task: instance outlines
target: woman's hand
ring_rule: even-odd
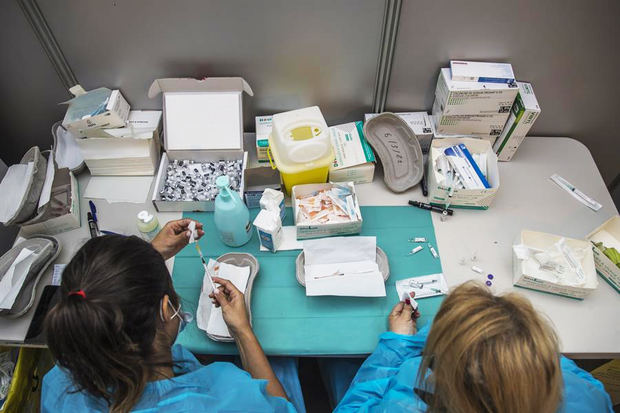
[[[394,306],[388,317],[390,331],[398,334],[407,335],[413,335],[417,333],[416,323],[416,319],[420,317],[420,314],[417,310],[413,311],[411,305],[401,301]]]
[[[154,248],[162,255],[165,260],[169,259],[175,255],[188,244],[191,232],[188,227],[192,219],[181,219],[168,222],[155,237],[151,243]],[[197,239],[201,238],[204,234],[203,225],[196,221],[196,228],[198,235]]]
[[[230,333],[235,337],[244,332],[251,331],[251,327],[248,316],[245,304],[244,295],[228,280],[217,277],[213,277],[214,283],[220,284],[220,287],[208,296],[213,299],[216,306],[221,307],[224,320],[229,329]]]

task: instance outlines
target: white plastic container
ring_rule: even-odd
[[[137,213],[137,227],[143,239],[149,242],[153,240],[160,230],[160,226],[157,218],[154,214],[150,214],[148,211],[144,210]]]
[[[318,106],[305,108],[277,114],[273,116],[272,125],[272,131],[269,137],[270,150],[276,167],[280,171],[286,190],[290,195],[293,185],[315,183],[325,183],[328,177],[329,167],[334,159],[334,153],[332,147],[329,129]]]

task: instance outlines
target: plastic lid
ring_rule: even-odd
[[[154,217],[154,216],[148,213],[148,211],[144,210],[142,211],[141,211],[137,214],[137,218],[141,221],[145,223],[148,223],[152,221]]]
[[[230,182],[229,177],[226,175],[221,175],[223,176],[219,176],[216,180],[216,185],[218,189],[226,188],[229,186]]]

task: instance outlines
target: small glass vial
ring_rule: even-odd
[[[142,210],[137,215],[137,227],[140,232],[141,237],[150,243],[160,230],[159,222],[156,216],[152,214],[145,210]]]

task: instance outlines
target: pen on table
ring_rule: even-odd
[[[93,219],[96,224],[98,220],[96,214],[97,210],[96,207],[93,201],[91,200],[89,200],[89,206],[92,216]]]
[[[454,212],[452,209],[446,208],[446,209],[430,204],[425,203],[423,202],[410,200],[409,203],[410,205],[423,209],[428,210],[446,215],[448,215],[452,216]]]
[[[421,181],[421,187],[423,196],[428,196],[428,191],[426,179],[426,173],[423,173],[423,175]]]
[[[91,212],[88,212],[87,215],[88,222],[91,238],[96,238],[99,234],[98,227],[96,222]]]

